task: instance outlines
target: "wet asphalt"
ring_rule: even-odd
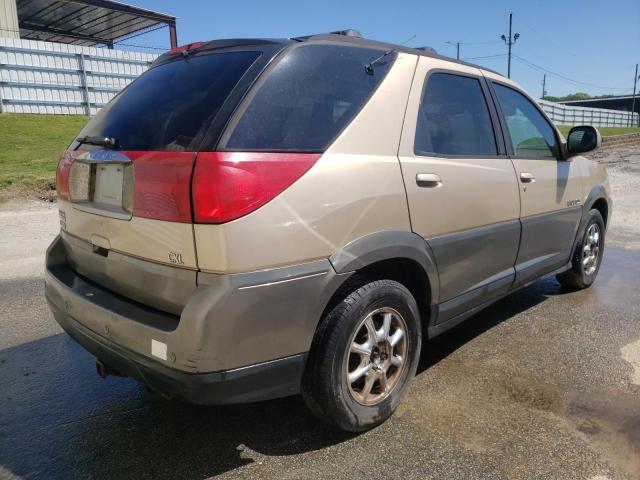
[[[565,292],[553,278],[538,282],[496,303],[459,327],[425,344],[418,374],[397,413],[381,427],[360,435],[344,434],[322,425],[306,410],[300,397],[232,407],[197,407],[158,398],[127,378],[98,378],[92,358],[60,330],[46,307],[40,270],[40,249],[56,230],[55,207],[34,215],[30,223],[40,227],[20,233],[33,255],[10,255],[0,273],[0,478],[51,479],[94,478],[137,478],[202,480],[210,477],[271,479],[354,478],[603,479],[640,479],[640,251],[607,247],[599,277],[592,288],[578,292]],[[15,217],[0,214],[0,220],[15,237]]]

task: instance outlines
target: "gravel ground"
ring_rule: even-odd
[[[199,480],[218,475],[222,478],[371,478],[586,479],[640,479],[640,260],[640,154],[622,151],[608,154],[608,162],[625,155],[627,162],[610,164],[614,209],[604,262],[597,283],[586,291],[567,293],[552,279],[541,281],[502,300],[450,332],[426,344],[418,374],[398,412],[381,427],[361,435],[348,435],[325,428],[306,411],[299,397],[242,406],[206,408],[158,399],[127,378],[97,378],[92,358],[59,330],[42,297],[42,252],[59,229],[55,205],[34,202],[0,206],[0,242],[0,478],[178,478]]]
[[[613,214],[610,225],[610,230],[607,240],[609,244],[628,249],[640,249],[640,147],[628,147],[623,149],[604,150],[596,155],[599,161],[608,163],[608,168],[614,201]]]

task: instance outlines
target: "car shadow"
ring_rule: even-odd
[[[553,278],[547,278],[511,294],[482,310],[455,327],[440,335],[423,343],[423,350],[417,372],[421,373],[447,357],[470,341],[481,335],[485,332],[544,301],[551,296],[566,294],[571,292],[565,289]]]
[[[113,477],[202,479],[236,469],[252,462],[260,462],[266,457],[302,454],[347,441],[355,436],[331,428],[316,420],[307,409],[299,396],[247,405],[204,407],[166,400],[150,394],[131,379],[110,377],[103,381],[96,376],[93,358],[63,333],[0,351],[0,473],[4,471],[23,478],[109,478]],[[546,280],[526,288],[498,302],[447,333],[429,342],[420,365],[420,372],[435,364],[482,333],[559,292],[559,285],[553,280]]]

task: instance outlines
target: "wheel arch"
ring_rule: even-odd
[[[385,231],[364,236],[351,242],[331,256],[329,260],[337,273],[353,273],[334,293],[324,311],[323,316],[348,292],[369,281],[380,279],[388,279],[397,281],[405,286],[412,294],[418,304],[424,327],[429,324],[429,320],[433,318],[432,311],[438,300],[439,286],[437,267],[431,250],[424,239],[413,232],[399,231]]]
[[[603,197],[598,197],[592,204],[590,209],[595,209],[599,211],[603,218],[605,229],[607,228],[609,217],[609,206],[607,200]]]
[[[576,234],[572,250],[571,259],[575,254],[578,246],[583,236],[588,218],[588,212],[592,209],[597,209],[600,213],[602,215],[606,230],[610,219],[611,209],[611,200],[603,185],[597,185],[592,188],[583,204],[582,216]]]
[[[596,185],[591,190],[587,196],[584,205],[581,227],[584,227],[584,220],[588,211],[595,208],[601,213],[605,224],[605,229],[608,225],[610,211],[611,201],[603,185]]]

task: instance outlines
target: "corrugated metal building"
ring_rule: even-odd
[[[175,17],[108,0],[0,0],[0,112],[58,114],[94,114],[118,92],[147,68],[156,55],[112,49],[118,42],[161,28],[168,28],[170,45],[175,48],[177,41]]]

